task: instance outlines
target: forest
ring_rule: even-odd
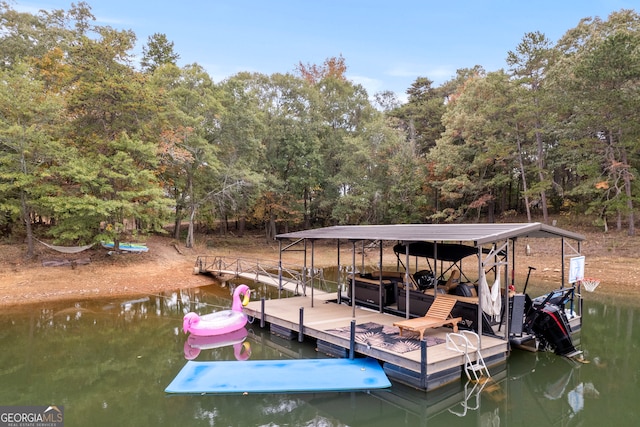
[[[41,11],[36,14],[15,11],[8,2],[0,2],[0,235],[3,240],[24,239],[31,255],[36,237],[62,245],[78,245],[106,240],[120,242],[167,230],[191,248],[196,230],[242,234],[246,228],[261,230],[267,238],[294,229],[347,224],[494,222],[521,218],[549,223],[552,215],[582,216],[604,231],[614,227],[634,236],[640,189],[637,176],[640,165],[640,15],[633,10],[620,10],[603,19],[587,16],[555,42],[539,32],[526,33],[505,56],[508,70],[487,71],[480,65],[458,70],[454,78],[437,87],[427,76],[417,77],[406,91],[406,103],[390,90],[372,94],[346,78],[347,60],[340,55],[275,74],[242,72],[215,83],[199,63],[178,67],[179,53],[160,31],[147,39],[140,61],[134,58],[135,33],[96,24],[89,3],[74,3],[69,10]]]

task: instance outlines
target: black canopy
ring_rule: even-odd
[[[459,244],[441,243],[437,244],[437,255],[436,252],[436,245],[432,242],[425,242],[422,241],[409,244],[409,255],[441,260],[451,262],[457,262],[466,257],[473,255],[477,255],[478,249],[471,246]],[[406,245],[398,243],[392,248],[397,255],[406,254]]]

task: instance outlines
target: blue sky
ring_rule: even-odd
[[[487,72],[507,68],[505,61],[508,51],[514,50],[527,32],[540,31],[554,42],[585,17],[599,17],[606,20],[610,13],[622,9],[637,9],[637,0],[531,0],[438,0],[207,0],[155,1],[87,0],[99,24],[134,31],[139,39],[135,54],[140,54],[150,35],[163,32],[180,56],[179,66],[196,62],[205,68],[216,83],[241,71],[261,72],[266,74],[293,72],[299,63],[322,64],[325,59],[342,55],[348,68],[347,77],[354,82],[363,85],[371,95],[382,90],[393,90],[403,99],[407,88],[419,77],[429,77],[437,86],[452,78],[457,69],[482,65]],[[19,0],[12,6],[19,10],[34,12],[40,9],[69,9],[72,0]]]

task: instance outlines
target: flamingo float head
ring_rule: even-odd
[[[242,284],[237,286],[233,294],[233,298],[232,311],[242,311],[242,307],[247,305],[250,300],[250,295],[251,289],[246,285]],[[241,294],[243,298],[241,300]]]
[[[200,319],[198,315],[199,314],[193,313],[195,312],[190,312],[185,315],[183,319],[183,330],[186,334],[189,330],[191,325],[194,324],[198,323]]]

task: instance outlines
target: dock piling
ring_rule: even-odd
[[[299,314],[299,326],[298,341],[303,343],[304,339],[304,328],[303,324],[304,312],[304,307],[300,307]]]
[[[356,325],[355,320],[351,320],[350,327],[350,342],[349,355],[349,359],[354,359],[355,339],[355,327]]]
[[[422,389],[427,389],[427,376],[426,372],[427,362],[427,340],[423,339],[420,343],[421,358],[420,375],[420,385]]]

